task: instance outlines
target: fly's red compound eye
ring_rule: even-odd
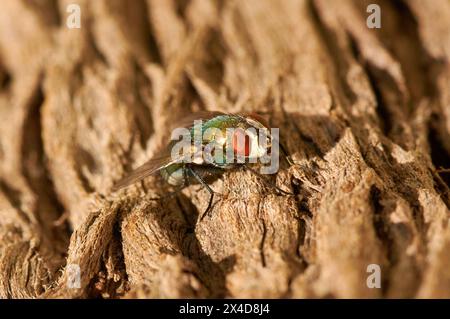
[[[232,146],[235,154],[241,156],[249,156],[250,154],[250,138],[243,129],[238,128],[234,130],[233,137]]]

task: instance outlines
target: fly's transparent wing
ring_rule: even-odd
[[[112,191],[116,191],[123,188],[131,185],[145,178],[174,163],[177,162],[177,159],[173,160],[168,154],[168,156],[152,159],[151,159],[136,169],[120,180],[113,186]]]
[[[170,146],[163,151],[163,155],[157,158],[151,159],[136,169],[120,180],[113,186],[112,191],[116,191],[120,189],[131,185],[153,174],[170,165],[177,163],[188,163],[192,161],[192,159],[202,155],[201,154],[202,150],[193,151],[192,147],[190,152],[178,154],[174,157],[172,157],[171,150]]]

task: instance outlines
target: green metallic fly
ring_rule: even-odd
[[[216,176],[228,170],[240,167],[247,168],[253,173],[259,174],[248,166],[249,162],[255,162],[271,153],[275,141],[285,155],[286,151],[273,136],[269,133],[269,129],[263,118],[256,114],[227,114],[219,112],[205,112],[192,113],[174,126],[184,129],[190,139],[188,143],[183,145],[183,153],[174,152],[174,148],[179,142],[172,140],[158,156],[149,160],[114,185],[113,191],[129,186],[149,176],[159,172],[164,180],[170,185],[177,188],[177,192],[190,184],[192,179],[202,185],[210,194],[208,206],[200,218],[202,220],[211,208],[215,192],[211,188],[205,180],[212,176]],[[196,139],[196,122],[201,120],[201,129],[200,143],[195,143]],[[263,177],[264,182],[284,194],[291,194],[271,184]],[[206,158],[202,155],[211,146],[215,147],[210,152],[213,156]],[[255,131],[264,132],[264,135],[256,135]],[[222,148],[223,152],[216,152]],[[262,138],[264,143],[259,143]]]

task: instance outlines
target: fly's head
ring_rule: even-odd
[[[234,130],[231,144],[235,155],[251,160],[256,160],[270,153],[272,142],[272,138],[267,122],[260,116],[251,112],[251,114],[242,115],[243,120],[238,127]]]

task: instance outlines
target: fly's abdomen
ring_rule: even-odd
[[[179,186],[183,185],[185,177],[184,172],[184,168],[182,165],[178,164],[172,164],[160,170],[161,174],[165,181],[171,185],[175,186]]]

